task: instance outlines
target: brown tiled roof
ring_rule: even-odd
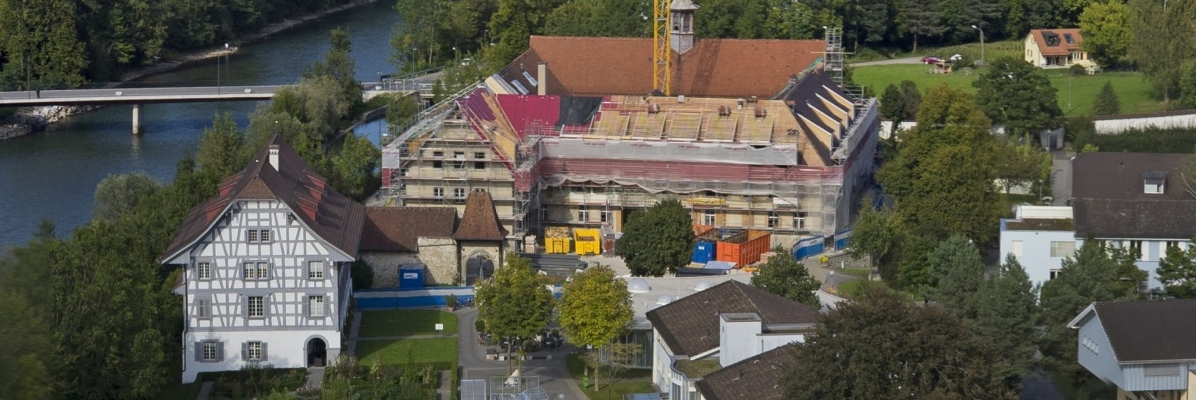
[[[1082,44],[1083,38],[1080,29],[1073,29],[1039,29],[1031,30],[1029,34],[1033,36],[1036,44],[1041,54],[1047,56],[1060,56],[1069,55],[1072,50],[1078,50],[1082,48]],[[1047,36],[1056,35],[1058,40],[1058,46],[1047,46]],[[1073,39],[1073,43],[1068,43],[1065,39],[1065,35],[1070,35]]]
[[[719,315],[726,313],[755,313],[759,315],[764,325],[783,324],[815,324],[819,312],[807,306],[743,283],[731,280],[712,287],[651,311],[645,315],[675,355],[696,355],[720,346],[720,334]]]
[[[709,374],[695,383],[704,400],[781,400],[784,390],[781,380],[784,373],[795,360],[792,354],[795,344],[789,344],[762,353]]]
[[[451,207],[366,207],[366,219],[362,234],[360,251],[418,252],[418,237],[452,238],[456,220],[456,209]]]
[[[517,80],[534,95],[536,88],[522,73],[536,77],[538,63],[547,62],[547,94],[576,96],[647,95],[653,90],[652,38],[573,37],[531,36],[529,49],[499,73],[507,81]],[[825,41],[817,40],[730,39],[699,39],[695,40],[694,48],[679,57],[673,52],[672,94],[700,97],[749,97],[771,98],[785,87],[790,77],[810,67],[825,51]]]
[[[178,230],[161,261],[166,262],[191,246],[212,228],[218,218],[226,213],[235,200],[261,199],[278,200],[286,204],[293,214],[319,237],[350,257],[356,257],[365,216],[365,206],[342,195],[326,184],[326,179],[315,172],[281,137],[276,135],[270,142],[259,150],[250,164],[243,170],[223,180],[218,187],[218,194],[192,209]],[[278,171],[269,165],[269,153],[272,146],[278,149],[279,166]]]
[[[508,233],[499,221],[490,193],[483,191],[472,191],[467,199],[464,214],[453,238],[459,240],[503,241]]]
[[[1196,300],[1169,300],[1165,301],[1139,301],[1099,302],[1094,304],[1095,311],[1108,338],[1117,361],[1123,363],[1174,360],[1196,360],[1196,341],[1188,334],[1196,330]]]
[[[1077,237],[1092,236],[1098,238],[1139,238],[1188,239],[1196,233],[1196,198],[1186,192],[1178,171],[1192,156],[1188,154],[1171,154],[1098,152],[1081,154],[1073,160],[1073,212]],[[1164,194],[1144,193],[1145,175],[1164,175]]]

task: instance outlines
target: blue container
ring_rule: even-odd
[[[702,264],[704,264],[715,259],[715,255],[716,243],[707,241],[698,241],[695,247],[692,257],[692,262]]]
[[[421,265],[413,265],[409,266],[402,266],[399,270],[399,290],[416,290],[424,288],[424,281],[425,267]]]

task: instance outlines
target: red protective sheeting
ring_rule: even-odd
[[[545,128],[551,128],[556,125],[560,111],[560,96],[506,95],[497,95],[498,101],[504,113],[512,126],[521,138],[525,136],[529,127],[536,125]]]

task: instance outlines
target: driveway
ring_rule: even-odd
[[[453,313],[458,316],[458,337],[459,365],[461,369],[460,379],[483,379],[489,381],[494,377],[507,377],[507,361],[488,361],[485,356],[486,347],[477,343],[477,333],[475,328],[478,312],[474,306],[457,310]],[[550,399],[586,400],[586,398],[569,376],[564,363],[566,354],[576,350],[573,346],[567,344],[552,351],[542,351],[533,354],[539,358],[550,355],[553,359],[539,359],[523,361],[521,372],[522,377],[538,377],[540,386],[544,388]]]
[[[882,60],[854,63],[849,64],[854,67],[866,66],[885,65],[914,64],[923,64],[921,56],[917,56],[913,57]]]
[[[1053,200],[1052,206],[1065,206],[1072,195],[1072,181],[1073,167],[1071,158],[1075,155],[1069,151],[1057,151],[1052,154],[1052,169],[1050,174],[1052,195]]]

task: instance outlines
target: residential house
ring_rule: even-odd
[[[1078,330],[1077,359],[1083,367],[1105,382],[1117,386],[1117,400],[1175,400],[1188,399],[1188,392],[1196,386],[1196,341],[1190,339],[1189,333],[1196,329],[1196,300],[1171,300],[1167,301],[1143,301],[1097,302],[1087,307],[1067,325]]]
[[[1096,68],[1096,63],[1089,59],[1087,52],[1082,49],[1083,38],[1080,29],[1036,29],[1029,32],[1024,40],[1025,56],[1025,61],[1039,68],[1064,68],[1077,64],[1091,70]]]
[[[341,351],[343,328],[352,290],[350,264],[357,256],[366,207],[334,191],[290,146],[277,136],[255,154],[253,161],[243,170],[219,183],[218,194],[190,210],[160,262],[183,267],[175,292],[184,297],[183,367],[182,382],[193,382],[199,372],[233,370],[252,365],[269,365],[286,368],[321,366]]]
[[[451,207],[367,207],[365,224],[363,229],[360,247],[360,256],[373,270],[373,288],[395,288],[399,286],[399,271],[400,267],[420,265],[426,267],[425,279],[427,283],[442,284],[452,284],[460,278],[458,244],[453,238],[457,218],[456,209]]]
[[[805,335],[816,323],[818,311],[814,309],[735,280],[730,280],[667,304],[648,312],[645,317],[653,324],[653,357],[652,380],[661,392],[667,392],[671,400],[695,400],[704,398],[695,383],[712,373],[786,344],[804,342]],[[773,398],[774,394],[764,393],[762,398]]]
[[[1071,207],[1021,205],[1015,208],[1015,218],[1000,220],[1000,255],[1013,255],[1025,270],[1032,284],[1039,285],[1055,278],[1059,271],[1064,258],[1073,256],[1077,247],[1073,218],[1073,211]]]

